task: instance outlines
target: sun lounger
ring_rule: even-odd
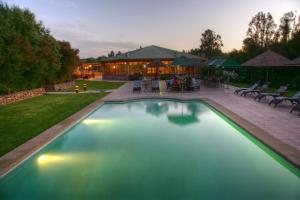
[[[248,94],[252,94],[257,95],[263,92],[266,92],[270,84],[270,82],[267,82],[260,87],[257,88],[259,89],[250,89],[244,90],[241,92],[241,96],[245,96],[244,97]]]
[[[289,85],[287,84],[283,86],[282,86],[273,93],[260,93],[256,96],[254,100],[258,100],[260,103],[261,99],[266,98],[269,96],[269,97],[273,97],[273,98],[277,97],[282,96],[286,93]]]
[[[290,111],[290,113],[294,112],[295,111],[299,112],[299,117],[300,115],[300,103],[298,103],[294,106],[293,107]]]
[[[137,91],[140,92],[141,92],[141,81],[140,80],[137,80],[133,81],[133,92]]]
[[[276,106],[284,101],[289,101],[292,105],[293,103],[293,105],[298,103],[299,105],[300,101],[300,91],[299,91],[291,97],[284,97],[282,96],[276,97],[270,101],[269,105],[275,104],[274,105],[275,108]]]
[[[159,81],[157,80],[152,80],[151,83],[152,92],[158,91],[159,92],[160,91],[159,86]]]
[[[245,90],[249,90],[249,89],[253,90],[258,88],[260,81],[259,81],[255,83],[250,87],[248,88],[240,88],[234,91],[234,94],[238,94],[243,91]]]

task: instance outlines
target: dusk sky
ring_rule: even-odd
[[[199,40],[203,31],[209,28],[221,35],[224,44],[223,51],[229,51],[235,48],[239,49],[242,45],[242,41],[245,37],[248,24],[252,17],[259,11],[269,12],[273,15],[278,25],[280,17],[286,12],[291,11],[298,11],[296,15],[300,15],[300,0],[185,0],[101,0],[5,0],[10,5],[14,4],[24,8],[29,8],[36,16],[37,20],[42,20],[45,26],[50,29],[53,36],[58,39],[70,41],[73,47],[80,49],[80,55],[82,58],[92,56],[97,57],[101,55],[106,55],[110,50],[121,51],[123,52],[152,44],[181,51],[191,49],[199,46]]]

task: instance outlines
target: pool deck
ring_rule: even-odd
[[[4,175],[34,152],[55,138],[79,120],[106,101],[124,101],[133,99],[148,98],[172,98],[184,100],[204,100],[216,109],[234,121],[254,136],[280,154],[288,160],[300,168],[300,117],[298,113],[290,114],[289,111],[292,106],[284,104],[275,108],[268,106],[266,102],[256,102],[250,97],[243,97],[233,94],[234,86],[228,89],[220,88],[211,88],[201,87],[201,91],[185,92],[170,92],[164,91],[155,93],[153,92],[132,92],[132,82],[127,82],[122,86],[103,98],[91,104],[85,108],[47,130],[18,147],[0,158],[0,176]]]

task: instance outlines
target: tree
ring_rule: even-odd
[[[262,47],[256,42],[251,38],[247,38],[243,40],[243,45],[242,50],[245,52],[246,56],[245,54],[246,59],[248,59],[252,58],[256,56],[266,50]]]
[[[72,74],[76,67],[79,65],[80,61],[78,54],[79,54],[79,50],[78,49],[74,49],[72,48],[70,43],[66,41],[58,41],[59,45],[60,45],[61,59],[61,68],[59,72],[58,73],[58,77],[60,81],[68,81],[72,79]]]
[[[280,40],[286,42],[290,39],[291,39],[291,35],[293,30],[293,26],[295,21],[295,15],[292,11],[284,14],[280,21],[280,23],[279,28],[277,32],[279,39]]]
[[[300,15],[298,18],[298,22],[297,24],[295,19],[295,24],[293,32],[293,35],[299,33],[300,31]]]
[[[202,32],[202,37],[200,40],[200,48],[199,52],[200,54],[204,53],[206,57],[210,59],[210,58],[221,55],[222,54],[222,50],[221,49],[223,46],[222,40],[220,35],[217,34],[213,31],[209,29],[207,29],[203,34]]]
[[[227,53],[226,56],[227,57],[231,58],[236,61],[240,64],[244,63],[247,59],[245,52],[246,51],[234,49],[233,50]]]
[[[63,79],[62,77],[69,76],[69,62],[66,56],[65,47],[60,45],[60,43],[51,35],[49,30],[45,28],[42,22],[37,22],[33,13],[26,9],[22,9],[16,6],[11,7],[4,3],[0,3],[0,83],[0,94],[35,88],[43,86],[43,85],[55,83]]]
[[[84,62],[89,63],[95,63],[98,61],[93,57],[88,57],[90,58],[86,58],[84,61]]]
[[[118,51],[116,55],[117,56],[118,56],[122,55],[121,51]]]
[[[193,55],[200,56],[201,54],[200,48],[194,48],[196,49],[192,49],[188,51],[188,53]]]
[[[109,58],[112,57],[116,56],[115,55],[114,51],[112,50],[108,55]]]
[[[274,35],[276,31],[276,25],[273,18],[271,14],[269,13],[258,12],[252,19],[249,24],[249,26],[247,32],[247,37],[251,39],[251,43],[254,42],[256,46],[258,46],[261,48],[268,48],[272,43]]]

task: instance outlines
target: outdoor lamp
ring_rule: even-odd
[[[79,86],[77,84],[75,87],[75,92],[78,93],[79,93]]]

